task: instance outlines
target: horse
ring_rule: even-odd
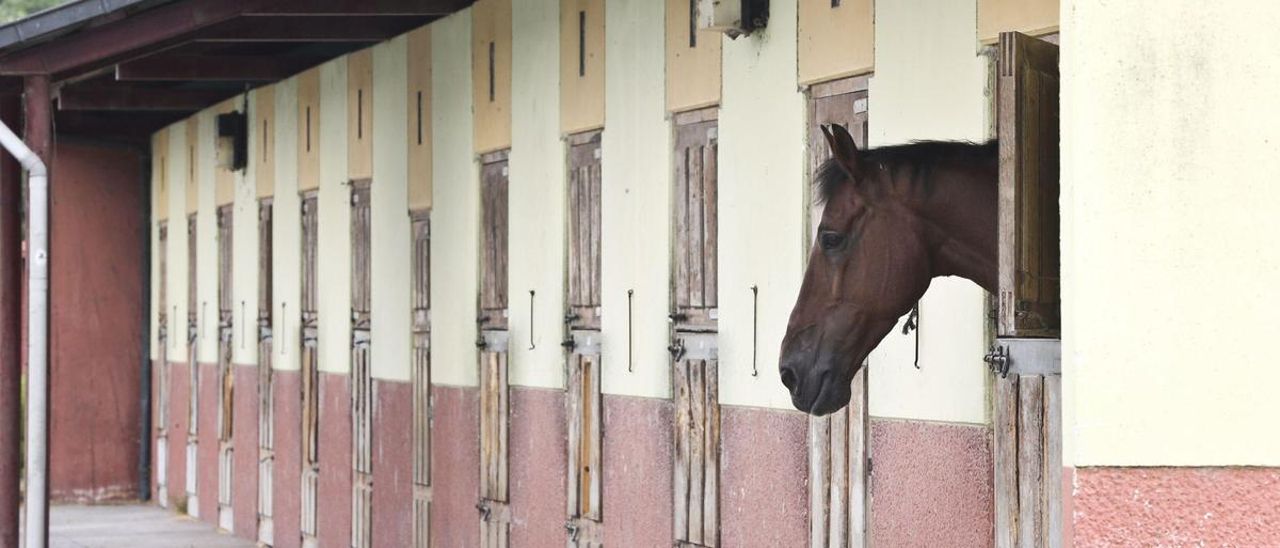
[[[998,157],[996,140],[985,143],[930,141],[860,150],[846,128],[834,125],[821,127],[833,155],[814,172],[816,196],[825,206],[808,262],[808,266],[781,345],[779,364],[781,380],[798,410],[817,416],[833,413],[849,403],[851,382],[869,354],[923,295],[934,277],[956,276],[971,280],[993,294],[996,290],[998,271],[997,231]]]

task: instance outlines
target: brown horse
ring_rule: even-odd
[[[795,408],[818,416],[834,412],[849,402],[851,381],[867,356],[924,294],[934,276],[961,276],[994,293],[997,275],[997,190],[998,164],[996,143],[923,142],[859,151],[850,134],[838,124],[822,128],[834,156],[817,169],[814,183],[825,206],[805,276],[782,343],[779,365],[782,383],[789,389]]]

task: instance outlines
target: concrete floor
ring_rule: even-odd
[[[50,548],[72,548],[92,547],[112,548],[253,547],[257,544],[216,531],[209,524],[153,506],[138,504],[96,506],[62,505],[52,507],[50,514]]]

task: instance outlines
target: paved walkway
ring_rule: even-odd
[[[254,547],[254,543],[218,532],[209,524],[153,506],[137,504],[98,506],[61,505],[50,509],[50,548],[80,548],[84,547],[107,548]]]

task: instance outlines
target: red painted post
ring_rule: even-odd
[[[17,546],[19,529],[19,471],[21,364],[21,280],[22,262],[20,226],[21,204],[21,167],[11,155],[0,151],[0,546]],[[0,119],[11,128],[19,128],[21,121],[21,101],[18,96],[0,97]]]

